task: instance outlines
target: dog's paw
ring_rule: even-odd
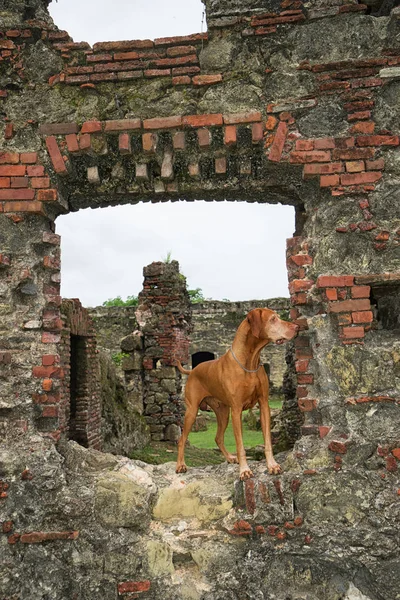
[[[270,474],[275,475],[279,474],[283,471],[278,463],[274,463],[276,464],[272,464],[268,465],[268,470]]]
[[[231,464],[236,464],[238,463],[238,459],[236,454],[228,454],[226,458],[227,462]]]
[[[248,468],[247,469],[241,472],[240,475],[240,480],[244,481],[253,477],[254,476],[252,471]]]
[[[177,465],[176,469],[176,473],[186,473],[187,471],[187,467],[184,463],[183,465]]]

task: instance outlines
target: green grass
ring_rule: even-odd
[[[217,429],[217,422],[214,412],[206,412],[201,413],[207,417],[207,431],[195,432],[190,433],[189,438],[190,443],[185,450],[185,458],[187,465],[191,467],[218,464],[225,461],[223,457],[216,445],[215,441],[215,437]],[[176,444],[167,442],[153,442],[141,450],[135,451],[131,453],[130,458],[143,461],[150,464],[159,464],[177,460],[177,448]],[[248,429],[245,416],[247,411],[243,415],[243,435],[245,448],[248,449],[264,444],[262,432]],[[231,422],[229,422],[225,435],[225,443],[226,447],[229,452],[236,452],[236,447]],[[270,401],[270,407],[273,409],[280,409],[283,403],[279,397],[273,397]],[[258,458],[255,456],[251,456],[251,451],[248,456],[252,458]]]

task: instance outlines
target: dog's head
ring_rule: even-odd
[[[278,344],[282,344],[286,341],[293,339],[297,334],[299,329],[299,325],[282,320],[275,311],[264,308],[257,308],[249,312],[247,316],[247,320],[250,326],[251,332],[253,336],[262,340],[267,340]]]

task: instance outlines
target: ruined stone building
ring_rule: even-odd
[[[340,0],[206,0],[208,33],[152,40],[75,42],[48,17],[47,0],[1,0],[0,9],[0,374],[0,598],[6,600],[88,600],[133,598],[173,600],[400,600],[399,528],[400,518],[400,220],[399,207],[400,151],[400,10],[396,2]],[[91,366],[96,349],[91,320],[77,301],[60,298],[60,237],[56,234],[57,216],[84,208],[197,198],[287,204],[296,210],[296,232],[287,242],[287,264],[291,300],[290,317],[302,328],[295,342],[296,396],[304,421],[294,450],[279,456],[284,472],[278,476],[267,475],[263,462],[254,466],[256,477],[241,484],[235,465],[208,466],[176,477],[172,463],[157,467],[101,452],[98,381]],[[181,381],[172,365],[174,356],[188,357],[187,319],[180,303],[185,291],[171,286],[171,274],[156,264],[148,270],[137,316],[145,335],[127,339],[133,403],[143,382],[149,395],[147,405],[163,415],[163,432],[176,418]],[[136,350],[144,351],[140,379],[136,375]],[[159,404],[159,389],[169,390],[168,403]]]

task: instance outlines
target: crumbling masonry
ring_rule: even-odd
[[[400,141],[400,10],[394,2],[333,0],[206,0],[208,33],[164,39],[89,44],[74,41],[54,25],[47,12],[47,0],[2,0],[0,7],[0,103],[3,122],[0,163],[0,589],[1,599],[115,599],[119,598],[220,600],[289,598],[399,600],[400,444],[400,219],[399,215]],[[291,204],[296,209],[296,233],[286,246],[293,318],[302,328],[296,342],[297,398],[306,420],[294,451],[282,457],[283,475],[271,478],[259,464],[255,478],[239,485],[235,466],[212,467],[176,477],[172,465],[153,467],[83,448],[65,435],[65,371],[58,366],[65,348],[60,290],[60,240],[54,226],[56,216],[87,207],[194,198]],[[268,266],[260,264],[260,271],[268,278]]]

